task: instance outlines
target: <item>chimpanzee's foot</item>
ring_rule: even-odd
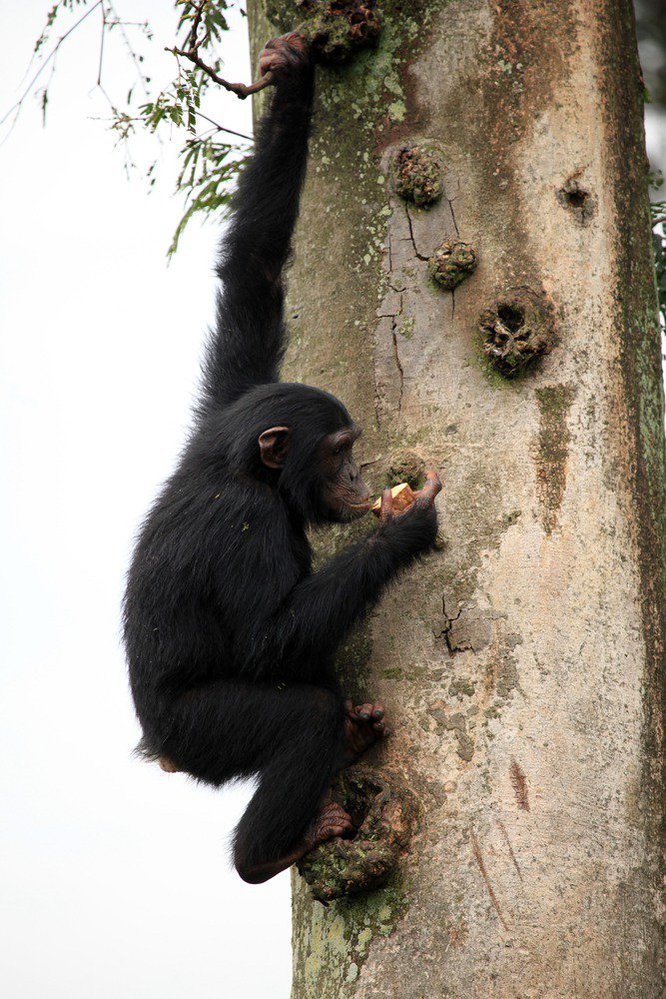
[[[345,722],[346,752],[345,765],[349,765],[354,762],[377,741],[391,734],[384,721],[384,709],[381,703],[366,703],[355,706],[350,700],[345,702],[346,714]]]
[[[348,836],[354,833],[355,828],[350,817],[338,803],[330,803],[323,806],[308,825],[302,841],[290,852],[277,860],[263,863],[259,862],[251,866],[244,863],[236,856],[236,868],[241,878],[248,883],[257,884],[264,882],[296,863],[319,844],[338,836]]]
[[[333,802],[323,806],[309,825],[305,835],[306,853],[319,844],[337,836],[345,836],[354,832],[355,828],[350,817],[339,804]]]

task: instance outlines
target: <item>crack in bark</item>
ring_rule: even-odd
[[[381,429],[381,417],[380,392],[377,377],[376,365],[372,364],[372,369],[374,388],[374,405],[375,417],[378,431]]]
[[[392,327],[392,336],[394,351],[394,357],[400,378],[400,388],[398,402],[398,413],[400,413],[402,407],[404,384],[404,373],[399,354],[396,329],[397,331],[397,324],[396,317],[394,317]]]
[[[444,628],[439,637],[443,637],[450,655],[453,656],[463,650],[455,646],[451,639],[451,633],[453,625],[460,617],[464,607],[460,607],[457,614],[452,617],[447,614],[444,594],[442,597],[442,611],[445,622]]]
[[[404,371],[399,354],[397,331],[398,323],[398,317],[402,315],[404,302],[403,289],[395,287],[389,279],[387,287],[389,291],[398,296],[398,307],[392,311],[378,311],[376,315],[378,319],[391,319],[391,335],[393,347],[393,356],[399,376],[399,383],[398,412],[401,413],[404,389]],[[375,409],[378,428],[381,427],[379,390],[375,374]],[[390,233],[388,240],[389,252],[389,263],[391,262]],[[383,306],[389,296],[385,295]]]
[[[456,219],[455,214],[453,207],[453,201],[456,199],[451,199],[447,197],[447,200],[449,205],[454,226],[457,237],[461,235],[460,234]]]
[[[429,258],[420,253],[417,247],[414,235],[412,219],[408,207],[405,205],[405,210],[409,228],[410,238],[417,259],[423,261],[427,261]]]

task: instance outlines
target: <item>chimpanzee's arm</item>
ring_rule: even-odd
[[[305,661],[311,656],[322,656],[334,651],[356,621],[377,601],[386,585],[403,569],[434,542],[437,528],[437,516],[433,505],[428,505],[383,524],[373,535],[350,547],[334,558],[320,571],[297,584],[276,617],[263,625],[269,627],[265,640],[275,656],[294,661]]]
[[[272,58],[271,72],[277,82],[270,106],[261,124],[253,155],[243,171],[232,204],[232,216],[216,270],[223,287],[218,297],[215,332],[209,348],[204,373],[204,402],[211,406],[229,404],[252,386],[277,380],[285,342],[282,271],[288,257],[305,173],[314,83],[314,70],[304,42],[296,35],[273,40],[264,51],[263,58]]]

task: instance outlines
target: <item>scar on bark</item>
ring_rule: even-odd
[[[518,376],[534,365],[537,360],[551,351],[556,341],[555,307],[551,299],[542,290],[538,292],[526,287],[511,288],[489,308],[482,311],[479,322],[482,349],[488,361],[500,374],[509,379]]]
[[[520,879],[523,880],[523,876],[509,838],[508,833],[504,824],[501,820],[497,819],[497,824],[501,832],[506,844],[513,864]]]
[[[357,764],[342,771],[334,783],[331,794],[351,817],[357,832],[352,838],[337,837],[319,845],[298,862],[299,872],[311,889],[315,898],[325,904],[333,900],[379,887],[398,865],[408,845],[416,823],[418,806],[415,796],[397,775],[386,770]]]
[[[490,898],[500,921],[504,929],[509,933],[509,928],[504,917],[490,880],[475,832],[470,830],[473,853],[485,882]]]
[[[576,171],[556,193],[557,200],[564,208],[571,212],[575,219],[582,225],[587,225],[595,215],[597,210],[597,201],[595,197],[583,184],[579,179],[580,171]]]
[[[530,811],[528,788],[525,774],[520,766],[515,759],[512,759],[510,767],[510,778],[514,791],[517,803],[519,808],[525,811]]]

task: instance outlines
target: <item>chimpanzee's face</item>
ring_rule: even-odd
[[[360,429],[355,424],[325,436],[320,446],[319,453],[320,480],[323,484],[321,499],[322,511],[326,519],[335,522],[344,522],[356,519],[364,514],[368,509],[370,495],[352,452],[354,443],[360,435]]]

